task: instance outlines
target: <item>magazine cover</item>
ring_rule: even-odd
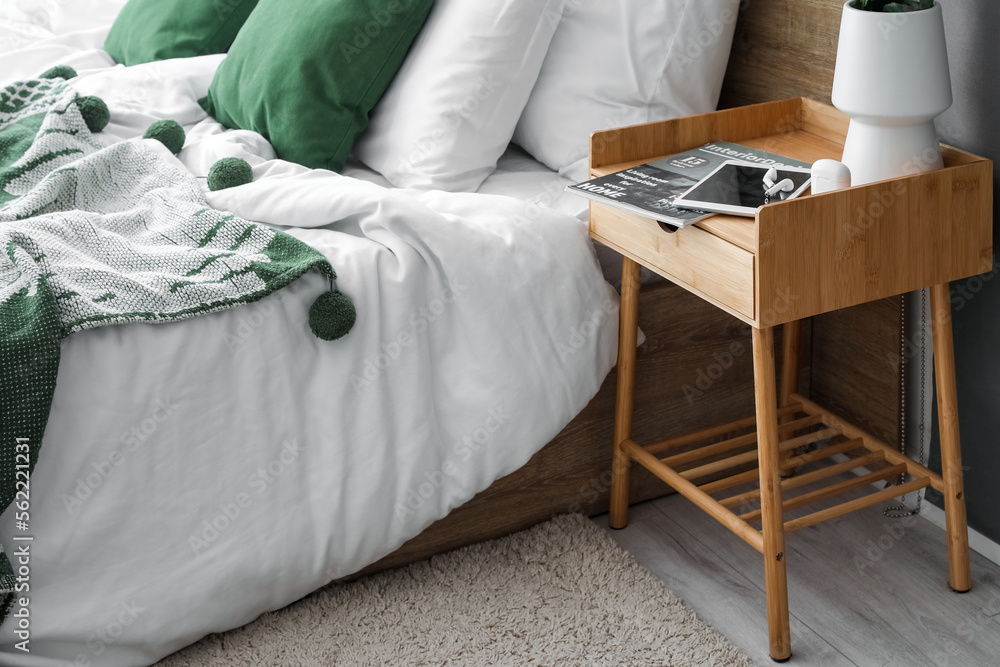
[[[811,167],[811,164],[730,142],[712,142],[698,148],[584,182],[567,186],[568,190],[598,202],[613,206],[678,227],[690,225],[714,213],[674,207],[675,198],[687,191],[727,160],[739,160],[754,164],[779,167],[784,166]]]

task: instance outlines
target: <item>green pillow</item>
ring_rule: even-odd
[[[262,0],[245,24],[216,73],[207,96],[199,102],[210,115],[228,127],[257,131],[269,140],[280,158],[309,167],[340,171],[358,137],[368,124],[368,116],[391,82],[432,7],[434,0],[299,0],[293,4],[285,0]]]
[[[116,19],[103,47],[118,62],[128,66],[172,58],[189,57],[226,52],[259,0],[129,0]]]

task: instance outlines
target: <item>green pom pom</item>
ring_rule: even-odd
[[[152,123],[143,136],[148,139],[155,139],[159,141],[171,151],[175,155],[181,151],[185,142],[186,135],[181,125],[173,120],[163,120]]]
[[[210,169],[207,181],[210,191],[216,191],[250,183],[253,179],[252,168],[245,160],[238,158],[223,158],[216,162]]]
[[[79,97],[76,101],[78,109],[91,132],[100,132],[107,126],[110,120],[110,113],[108,107],[102,99],[93,96]]]
[[[44,79],[62,78],[68,80],[76,77],[77,73],[75,69],[66,65],[57,65],[47,70],[40,75],[39,78]]]
[[[314,335],[321,339],[330,341],[339,339],[350,331],[356,320],[356,310],[350,298],[338,291],[330,291],[319,296],[309,310],[309,325]]]

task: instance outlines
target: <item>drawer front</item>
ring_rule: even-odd
[[[590,236],[609,246],[748,322],[755,320],[754,301],[754,254],[697,227],[688,227],[671,234],[663,230],[656,221],[601,204],[591,203]]]

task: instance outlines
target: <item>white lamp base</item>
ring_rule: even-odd
[[[943,168],[936,131],[932,120],[902,126],[899,118],[885,119],[857,119],[851,118],[842,160],[851,170],[853,186]]]

